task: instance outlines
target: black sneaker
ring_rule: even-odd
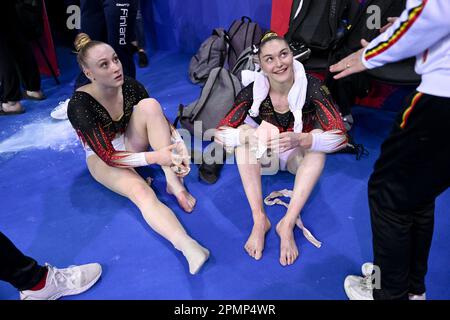
[[[217,163],[210,164],[202,163],[199,168],[199,178],[204,182],[208,184],[212,184],[216,183],[219,178],[221,169],[222,169],[223,165],[224,164],[215,164]]]
[[[148,59],[146,53],[143,51],[138,51],[138,63],[139,67],[143,68],[147,66],[148,66]]]
[[[225,150],[223,150],[223,156],[222,161],[221,163],[217,163],[207,164],[203,161],[199,168],[199,179],[208,184],[212,184],[216,183],[219,178],[220,174],[221,171],[226,160],[227,155]],[[214,149],[211,155],[214,157],[215,155],[215,151]]]
[[[297,61],[302,62],[306,60],[310,57],[311,53],[311,49],[309,48],[304,44],[299,42],[294,41],[290,41],[289,45],[293,53],[294,59],[299,60]]]

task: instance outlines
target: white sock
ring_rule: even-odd
[[[174,246],[181,251],[187,260],[189,265],[189,270],[192,275],[196,274],[207,260],[208,260],[209,256],[209,250],[201,246],[198,242],[191,238],[187,237],[181,241],[178,241],[178,245]]]

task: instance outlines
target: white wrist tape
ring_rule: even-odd
[[[115,159],[114,162],[121,166],[133,167],[137,167],[146,166],[148,165],[147,160],[146,162],[145,152],[133,153],[122,152],[118,152],[116,156],[120,157],[119,159]]]
[[[254,152],[256,159],[258,159],[259,160],[264,154],[267,150],[267,144],[263,142],[258,138],[257,141],[257,145],[250,149],[251,150]]]
[[[240,140],[240,129],[231,128],[228,128],[224,129],[218,130],[216,134],[221,141],[222,141],[225,146],[230,147],[235,147],[241,145]]]
[[[347,138],[343,132],[339,130],[331,130],[326,132],[318,133],[312,133],[312,145],[310,149],[311,151],[315,151],[327,153],[331,153],[340,150],[346,146]]]
[[[171,142],[174,143],[180,142],[184,142],[184,141],[178,131],[174,128],[171,132]]]

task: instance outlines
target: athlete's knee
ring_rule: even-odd
[[[162,114],[162,110],[161,106],[157,100],[153,98],[147,98],[140,101],[137,106],[141,112],[145,113],[147,115],[152,116],[156,116]]]
[[[129,192],[128,195],[130,199],[137,203],[147,203],[155,200],[156,197],[150,187],[144,182],[133,183],[129,188]]]

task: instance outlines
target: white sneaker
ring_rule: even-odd
[[[346,277],[344,283],[344,287],[346,294],[350,300],[373,300],[373,293],[372,276],[367,276],[363,277],[351,275]]]
[[[361,269],[363,276],[371,276],[373,274],[374,266],[372,262],[367,262],[362,265]]]
[[[20,300],[55,300],[63,296],[74,295],[81,293],[89,289],[99,278],[102,272],[101,264],[96,263],[87,264],[78,266],[71,266],[65,269],[58,269],[48,264],[45,265],[48,269],[45,287],[36,291],[28,290],[20,292]]]
[[[373,300],[372,292],[373,288],[372,281],[372,275],[374,267],[373,263],[367,262],[362,265],[361,269],[364,277],[354,276],[349,276],[345,279],[344,286],[346,293],[350,300]],[[426,293],[419,295],[415,295],[410,293],[408,296],[409,300],[426,300]],[[370,297],[368,292],[368,291],[370,291]]]
[[[347,295],[350,300],[373,300],[373,294],[372,296],[373,289],[373,285],[372,283],[373,279],[372,275],[373,271],[373,263],[367,262],[362,265],[361,270],[364,277],[351,275],[346,277],[344,284],[344,288]]]
[[[410,300],[416,300],[414,301],[426,300],[426,293],[424,293],[420,295],[408,294],[409,301]]]
[[[51,117],[58,120],[66,120],[68,119],[67,112],[68,104],[70,100],[70,98],[64,101],[60,101],[57,106],[53,109],[51,113]]]

